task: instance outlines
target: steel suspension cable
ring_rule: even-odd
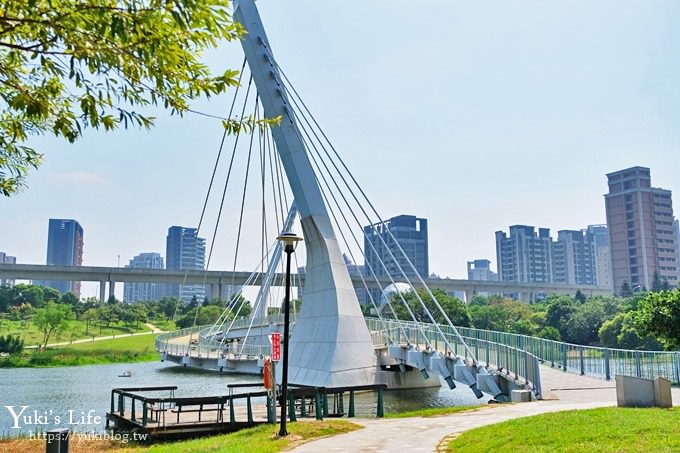
[[[339,154],[318,124],[306,105],[290,82],[281,68],[275,62],[270,52],[269,54],[272,62],[288,83],[284,87],[290,95],[290,90],[287,89],[288,84],[295,95],[290,97],[295,103],[295,97],[297,97],[326,141],[329,145],[345,170],[370,207],[381,223],[384,223],[374,206],[370,201]],[[448,323],[461,343],[475,363],[477,362],[476,358],[448,316],[439,303],[434,295],[417,271],[390,230],[385,229],[407,262],[441,314]],[[415,295],[441,336],[445,343],[451,348],[448,340],[435,321],[421,297],[414,291]],[[338,172],[343,181],[350,191],[358,204],[371,223],[373,223],[354,194],[354,192],[345,179],[328,152],[322,144],[322,147]],[[407,279],[408,283],[413,287],[412,283],[401,267],[388,246],[384,242],[381,235],[378,235],[403,277]]]

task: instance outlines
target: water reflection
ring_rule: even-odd
[[[110,394],[113,387],[178,386],[175,396],[203,396],[227,394],[229,383],[262,382],[260,377],[249,375],[224,375],[192,368],[185,368],[165,363],[147,362],[147,363],[99,365],[77,367],[0,369],[0,433],[23,434],[60,427],[68,427],[76,431],[99,431],[104,429],[106,412],[110,409]],[[461,386],[451,391],[445,385],[439,388],[393,391],[385,392],[385,412],[393,412],[432,407],[440,407],[486,403],[488,397],[478,401],[469,389]],[[357,394],[356,415],[375,415],[376,394]],[[131,372],[131,377],[118,377],[127,371]],[[84,423],[70,424],[88,416]],[[18,421],[12,416],[22,413]]]

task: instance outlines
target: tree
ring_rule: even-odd
[[[623,297],[627,297],[632,296],[633,292],[628,282],[624,280],[624,281],[621,287],[621,296]]]
[[[422,322],[432,322],[427,312],[432,315],[436,323],[446,323],[446,319],[442,313],[438,308],[426,290],[418,287],[417,294],[413,291],[402,294],[404,300],[413,313],[417,321]],[[444,312],[455,326],[470,326],[470,316],[464,303],[458,299],[449,295],[444,291],[440,289],[433,289],[432,293]],[[398,319],[408,320],[412,320],[411,316],[398,294],[395,294],[391,302]],[[424,308],[418,298],[422,300],[425,306]]]
[[[95,308],[88,308],[88,309],[84,311],[81,317],[81,319],[85,321],[86,323],[86,334],[89,334],[89,328],[92,321],[95,321],[99,319],[99,313],[97,309]]]
[[[24,341],[18,336],[6,335],[8,336],[0,336],[0,353],[6,353],[13,354],[18,353],[22,351],[24,346]]]
[[[680,347],[680,288],[672,291],[648,292],[639,303],[637,312],[633,312],[633,321],[639,332],[646,335],[647,334],[655,336],[663,342],[667,349],[674,349]]]
[[[217,306],[212,305],[210,306],[193,308],[186,313],[186,315],[177,321],[177,326],[181,328],[189,327],[195,325],[200,326],[214,324],[223,312],[223,309]]]
[[[598,334],[601,345],[610,348],[619,348],[618,336],[620,335],[623,324],[624,316],[626,316],[622,313],[612,319],[605,321],[599,329]]]
[[[57,304],[53,302],[49,302],[46,308],[38,309],[33,319],[33,322],[43,334],[42,346],[46,346],[50,337],[55,333],[62,332],[68,328],[68,320],[73,319],[73,313],[70,306],[62,304]]]
[[[181,304],[181,301],[175,298],[168,297],[164,297],[158,302],[160,311],[169,319],[175,320],[174,319],[177,311]]]
[[[662,290],[662,283],[659,275],[657,271],[654,271],[653,276],[653,278],[651,290],[653,292],[657,292]]]
[[[160,105],[174,114],[182,114],[190,109],[190,102],[199,97],[217,94],[236,84],[236,72],[229,70],[215,76],[200,60],[203,50],[215,47],[222,40],[232,40],[241,36],[241,27],[233,22],[228,11],[228,0],[59,0],[13,0],[2,3],[0,10],[0,94],[2,101],[0,112],[0,193],[9,196],[23,186],[29,169],[38,167],[43,159],[39,151],[27,145],[30,137],[50,133],[71,142],[77,140],[86,128],[110,130],[128,126],[151,127],[154,118],[133,109]],[[225,125],[230,131],[242,126],[238,121],[226,120]]]
[[[575,300],[582,304],[586,302],[586,296],[578,289],[574,297]]]
[[[557,341],[561,341],[561,336],[559,330],[551,326],[544,327],[536,333],[536,336],[546,339],[551,340]]]
[[[66,304],[70,306],[74,312],[78,319],[86,309],[85,305],[81,303],[80,299],[73,293],[69,291],[61,295],[59,301],[60,304]]]
[[[573,300],[566,296],[558,296],[551,300],[546,313],[546,322],[548,326],[551,326],[557,329],[562,333],[565,325],[567,321],[572,315],[576,309],[576,307]]]

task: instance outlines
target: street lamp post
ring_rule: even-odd
[[[301,238],[292,232],[283,232],[276,238],[283,244],[286,255],[286,278],[284,308],[284,323],[283,346],[282,381],[281,403],[280,430],[278,434],[281,438],[288,435],[286,427],[287,418],[286,409],[287,411],[288,385],[289,330],[290,282],[290,276],[291,256]]]

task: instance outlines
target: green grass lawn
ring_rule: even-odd
[[[60,333],[52,335],[49,339],[48,343],[68,342],[72,340],[102,336],[106,336],[148,331],[151,330],[141,323],[137,326],[130,327],[121,322],[113,323],[108,327],[98,326],[91,323],[88,330],[85,321],[70,320],[68,329]],[[25,346],[35,346],[42,342],[43,334],[38,328],[31,323],[26,321],[18,321],[0,320],[0,335],[17,335],[24,340]]]
[[[196,453],[200,452],[241,453],[245,452],[252,453],[272,453],[288,449],[306,440],[330,436],[360,429],[362,427],[345,420],[326,420],[322,421],[307,421],[288,424],[289,436],[282,438],[276,436],[279,429],[279,425],[261,425],[257,427],[239,431],[235,433],[179,442],[154,445],[150,447],[141,447],[132,451],[143,453]]]
[[[151,324],[164,331],[171,331],[178,330],[178,329],[174,321],[170,320],[165,320],[163,321],[150,321]]]
[[[360,429],[361,426],[348,421],[337,420],[309,421],[288,424],[289,437],[281,438],[275,437],[279,429],[278,425],[263,425],[229,434],[208,437],[178,442],[156,444],[149,446],[142,446],[129,443],[102,441],[89,441],[85,442],[71,441],[69,448],[74,453],[86,452],[91,453],[99,452],[146,453],[201,453],[206,452],[233,453],[272,453],[287,450],[308,440],[330,436]],[[45,451],[45,442],[22,438],[24,439],[8,439],[0,440],[0,452],[13,452]]]
[[[155,361],[159,359],[159,355],[154,349],[154,340],[156,335],[148,334],[144,335],[129,336],[113,339],[80,343],[60,347],[48,348],[42,352],[35,350],[25,350],[23,354],[15,355],[8,358],[0,359],[0,368],[19,367],[38,367],[69,366],[111,363],[127,363],[147,361]]]
[[[475,429],[465,432],[448,444],[448,451],[455,452],[521,451],[526,452],[572,452],[576,453],[595,452],[680,452],[680,407],[669,409],[647,408],[625,408],[611,407],[588,410],[570,411],[546,414],[518,419]]]

